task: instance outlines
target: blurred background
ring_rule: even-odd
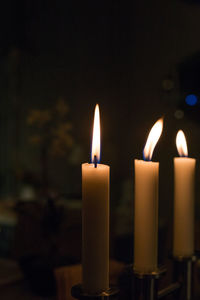
[[[171,248],[173,207],[173,157],[177,156],[175,141],[177,130],[182,129],[185,133],[188,145],[189,156],[197,159],[196,193],[196,238],[198,234],[198,227],[200,215],[199,192],[200,171],[198,167],[200,148],[200,40],[199,36],[200,20],[200,1],[196,0],[131,1],[72,1],[8,0],[1,3],[0,12],[0,209],[0,252],[2,267],[0,283],[2,299],[9,299],[10,295],[6,288],[5,280],[12,283],[19,298],[24,299],[33,294],[36,299],[41,296],[54,296],[56,292],[53,270],[61,266],[80,263],[81,257],[81,163],[90,161],[90,154],[93,114],[96,102],[100,105],[102,133],[102,162],[111,166],[111,257],[117,261],[128,263],[132,261],[133,251],[133,197],[134,193],[133,178],[133,166],[135,158],[142,158],[142,152],[149,130],[158,118],[164,116],[164,132],[154,152],[153,160],[160,162],[159,237],[159,261],[163,262]],[[21,283],[21,288],[15,282],[28,280],[29,288]],[[200,242],[197,238],[196,249]]]

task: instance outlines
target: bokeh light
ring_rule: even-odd
[[[196,95],[192,94],[188,95],[187,95],[185,99],[185,101],[188,105],[193,106],[197,104],[198,99]]]

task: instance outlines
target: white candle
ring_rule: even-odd
[[[134,270],[139,273],[147,274],[157,269],[157,250],[158,228],[158,187],[159,167],[159,163],[155,162],[139,160],[135,160],[135,195],[134,218]],[[162,132],[163,124],[163,120],[159,119],[154,125],[151,130],[146,143],[144,151],[144,155],[145,159],[151,160],[154,148]]]
[[[194,184],[195,170],[196,160],[192,158],[188,158],[187,147],[186,140],[183,132],[179,131],[177,134],[176,142],[179,155],[184,157],[174,158],[174,225],[173,248],[173,255],[185,257],[190,256],[194,254]]]
[[[110,168],[109,166],[98,163],[100,156],[100,131],[99,108],[97,104],[95,111],[92,151],[92,163],[88,164],[89,163],[82,164],[82,200],[83,204],[82,213],[82,283],[84,291],[90,294],[95,294],[108,289],[109,287],[109,190]]]

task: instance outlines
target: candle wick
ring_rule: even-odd
[[[97,168],[97,157],[98,156],[94,155],[94,167]]]
[[[145,156],[144,151],[143,149],[143,160],[146,161],[151,161],[150,157],[149,156],[147,157]]]

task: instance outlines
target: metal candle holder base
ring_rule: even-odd
[[[197,258],[194,254],[193,256],[187,257],[173,257],[174,265],[173,273],[173,277],[174,281],[176,281],[180,283],[181,287],[176,293],[176,298],[174,299],[188,300],[192,300],[193,298],[193,294],[194,290],[193,283],[194,282],[193,277],[193,273],[194,264],[197,259]]]
[[[153,272],[147,273],[149,274],[137,273],[139,272],[133,270],[132,290],[132,299],[143,300],[155,300],[157,299],[158,289],[158,280],[162,275],[166,273],[166,269],[165,268],[161,268]]]
[[[166,269],[160,269],[154,272],[147,274],[140,274],[136,272],[132,271],[132,295],[131,300],[154,300],[161,299],[169,295],[173,295],[176,300],[193,300],[193,285],[192,287],[193,266],[197,256],[192,256],[190,257],[172,257],[174,263],[173,276],[173,282],[168,286],[162,290],[158,291],[158,279],[165,273]]]
[[[158,281],[162,275],[166,273],[166,268],[161,268],[153,272],[147,274],[139,273],[133,270],[132,264],[127,270],[126,275],[122,280],[127,282],[129,287],[125,291],[127,295],[123,294],[123,287],[119,294],[123,296],[119,299],[138,300],[153,300],[162,299],[168,295],[172,295],[174,300],[193,300],[193,271],[194,263],[196,260],[196,256],[194,255],[189,257],[172,257],[173,263],[173,274],[172,283],[167,286],[161,290],[158,290]],[[118,299],[119,291],[117,288],[112,288],[99,294],[91,295],[84,292],[81,285],[77,285],[72,288],[71,293],[73,297],[79,300],[101,300]]]
[[[119,292],[118,288],[112,287],[109,289],[98,294],[88,294],[84,292],[81,285],[80,284],[72,287],[71,292],[72,297],[79,300],[111,300],[117,299]]]

